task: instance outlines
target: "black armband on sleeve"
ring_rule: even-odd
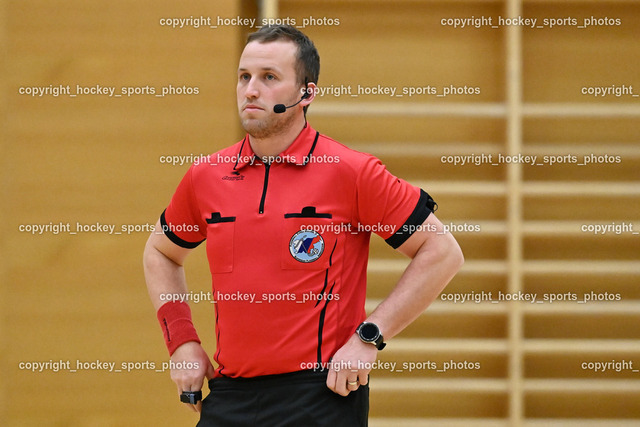
[[[413,211],[397,232],[384,241],[395,249],[402,245],[418,228],[427,218],[431,213],[436,211],[438,206],[431,196],[423,190],[421,188],[419,199]]]
[[[205,239],[198,242],[189,242],[182,239],[175,234],[171,229],[166,220],[165,216],[166,208],[161,215],[160,220],[163,233],[175,244],[179,246],[187,249],[191,249],[195,248],[202,243]]]

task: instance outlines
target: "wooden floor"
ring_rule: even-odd
[[[640,4],[634,1],[474,0],[329,1],[312,4],[299,0],[255,1],[84,1],[0,0],[0,47],[4,62],[0,100],[2,223],[0,278],[1,349],[0,424],[10,426],[194,426],[196,418],[176,402],[175,387],[162,368],[167,356],[142,277],[141,256],[149,225],[155,222],[191,161],[240,139],[234,93],[237,62],[248,27],[227,25],[216,18],[290,18],[313,39],[321,54],[320,86],[325,92],[310,106],[308,119],[315,128],[351,147],[378,155],[392,172],[426,189],[439,204],[438,217],[453,231],[465,254],[466,264],[436,303],[380,353],[380,367],[372,372],[371,426],[628,426],[640,424],[640,139],[640,79],[638,75]],[[367,309],[371,310],[386,296],[408,262],[375,236],[372,240]],[[189,285],[194,292],[208,292],[210,277],[203,249],[198,249],[186,266]],[[206,350],[215,348],[210,306],[201,302],[191,306]],[[536,25],[488,25],[486,18],[536,18]],[[112,86],[116,96],[74,93]],[[178,18],[176,29],[160,23]],[[165,156],[177,156],[177,164],[168,164]],[[564,21],[550,29],[550,18]]]

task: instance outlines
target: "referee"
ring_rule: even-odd
[[[306,119],[306,110],[315,98],[319,72],[319,56],[313,43],[302,32],[290,26],[266,26],[250,35],[239,62],[237,88],[238,111],[246,137],[189,168],[155,227],[144,249],[144,269],[147,285],[173,364],[170,377],[176,383],[180,400],[201,414],[198,426],[367,426],[369,404],[368,375],[379,351],[427,308],[461,267],[463,258],[460,248],[433,213],[437,205],[426,192],[390,174],[377,158],[348,148],[313,129]],[[167,301],[167,295],[189,296],[182,264],[190,251],[205,240],[214,300],[212,316],[216,329],[216,350],[212,362],[200,344],[186,299]],[[395,287],[368,318],[365,311],[366,274],[371,231],[412,260]],[[206,376],[210,392],[203,401],[201,389]]]

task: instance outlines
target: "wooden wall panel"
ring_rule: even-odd
[[[41,426],[194,425],[196,417],[181,407],[168,373],[146,367],[129,372],[107,373],[94,370],[30,372],[19,367],[21,362],[67,360],[73,369],[77,362],[108,361],[117,363],[152,362],[159,368],[168,359],[144,282],[141,258],[149,224],[154,224],[190,163],[173,165],[161,162],[161,156],[181,156],[208,154],[240,138],[235,102],[235,71],[241,44],[239,27],[173,29],[159,24],[161,18],[198,16],[227,17],[239,14],[238,2],[100,1],[52,2],[31,0],[2,2],[2,27],[6,40],[7,59],[2,78],[3,136],[2,191],[5,196],[3,229],[2,326],[2,426]],[[20,94],[20,88],[61,86],[69,85],[71,94],[81,87],[112,86],[122,95],[122,87],[154,87],[159,94],[164,86],[199,88],[196,94],[114,96],[100,95],[34,97]],[[101,232],[32,234],[20,231],[21,224],[68,224],[71,232],[80,224],[111,224],[120,235]],[[199,248],[188,263],[190,287],[195,291],[211,289],[204,251]],[[192,308],[206,348],[212,351],[215,346],[210,308],[203,303]],[[138,226],[138,230],[123,234],[121,226]]]

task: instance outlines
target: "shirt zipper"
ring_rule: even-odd
[[[270,164],[264,162],[265,172],[264,178],[263,189],[259,207],[259,214],[263,214],[264,212],[264,205],[266,197],[266,194],[268,186],[268,181],[270,168]]]

